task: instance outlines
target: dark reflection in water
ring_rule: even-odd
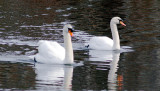
[[[0,0],[0,63],[0,89],[4,89],[43,90],[79,90],[113,90],[117,91],[142,90],[153,91],[158,90],[160,85],[159,80],[160,80],[159,75],[160,46],[160,34],[159,30],[160,26],[159,9],[160,1],[156,0],[108,0],[110,1],[102,0],[15,0]],[[75,62],[79,63],[83,62],[83,66],[70,67],[66,66],[59,66],[54,67],[43,64],[32,65],[34,64],[28,60],[26,56],[34,55],[37,51],[37,42],[40,40],[53,40],[63,44],[62,28],[64,23],[71,23],[75,29],[73,40],[72,38],[74,48]],[[89,38],[93,36],[107,36],[111,37],[111,34],[109,25],[110,19],[114,16],[119,16],[124,19],[127,27],[118,26],[120,37],[122,47],[129,46],[133,48],[134,52],[124,52],[119,54],[118,59],[115,53],[108,53],[102,51],[82,50],[83,44],[88,42]]]
[[[82,67],[76,67],[74,70],[72,85],[73,85],[72,89],[74,90],[78,89],[81,90],[85,89],[90,90],[106,90],[104,89],[113,90],[122,90],[122,85],[123,76],[121,74],[117,74],[118,65],[120,54],[121,53],[117,52],[107,51],[109,52],[103,51],[103,53],[108,53],[104,56],[102,56],[106,59],[104,60],[101,59],[103,58],[99,58],[99,61],[98,58],[89,59],[89,61],[84,63],[86,64]],[[103,54],[99,51],[93,50],[91,50],[97,52],[97,54]],[[94,56],[94,55],[90,54],[91,58],[96,56]],[[107,59],[106,57],[107,55]]]
[[[36,86],[35,79],[36,75],[33,68],[32,69],[32,65],[28,64],[16,63],[5,62],[1,62],[0,65],[0,87],[2,88],[6,88],[11,89],[9,88],[15,89],[19,88],[20,89],[35,89],[35,84]]]

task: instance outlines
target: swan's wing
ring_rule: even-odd
[[[50,63],[54,62],[55,63],[59,63],[59,62],[64,60],[65,54],[65,50],[61,45],[56,42],[46,41],[42,40],[44,41],[41,40],[38,44],[39,44],[38,50],[38,54],[36,56],[36,60],[39,62],[46,63]]]
[[[107,37],[95,37],[91,38],[91,40],[89,42],[89,48],[92,49],[105,50],[112,50],[113,42],[113,40]]]

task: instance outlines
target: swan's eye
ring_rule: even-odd
[[[68,28],[68,32],[71,36],[72,38],[73,34],[73,29],[72,28]]]
[[[123,22],[123,20],[121,19],[117,19],[120,21],[118,22]]]
[[[72,28],[68,28],[68,31],[73,32],[73,29]]]

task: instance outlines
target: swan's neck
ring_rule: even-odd
[[[113,41],[113,45],[112,49],[115,50],[120,50],[120,43],[119,36],[118,32],[117,25],[111,22],[110,24],[112,35]]]
[[[74,60],[73,57],[74,59],[73,54],[73,50],[72,46],[71,37],[69,34],[65,34],[67,35],[64,35],[64,43],[65,51],[65,55],[64,64],[73,64],[74,61],[72,60]]]

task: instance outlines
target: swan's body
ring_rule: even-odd
[[[112,35],[113,40],[107,37],[95,37],[91,38],[91,40],[89,42],[89,47],[88,45],[89,49],[104,50],[120,50],[120,43],[118,31],[117,26],[117,24],[122,24],[123,26],[127,26],[121,21],[123,20],[119,17],[113,17],[111,20],[110,24]]]
[[[38,52],[39,53],[35,55],[35,59],[37,62],[44,63],[62,64],[73,64],[74,62],[73,51],[71,39],[72,34],[73,30],[72,32],[72,26],[70,24],[66,24],[68,25],[65,25],[63,29],[64,43],[64,47],[63,47],[59,44],[56,42],[47,41],[41,40],[39,43]]]
[[[105,49],[112,49],[113,44],[113,40],[107,37],[95,37],[91,38],[91,39],[89,43],[89,48],[92,49],[102,50]],[[106,40],[107,40],[107,41],[106,42]]]

